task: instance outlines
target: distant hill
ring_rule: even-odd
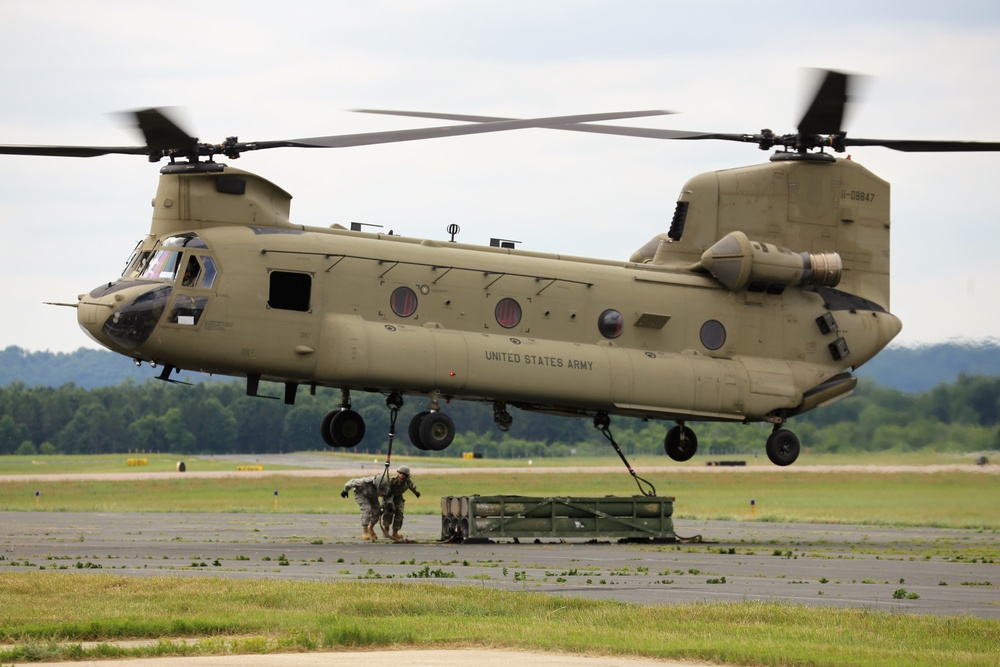
[[[71,353],[30,352],[15,346],[10,346],[0,352],[0,386],[7,386],[15,382],[22,382],[29,386],[41,386],[58,387],[70,383],[86,389],[117,385],[129,378],[139,382],[154,376],[156,372],[147,365],[138,368],[129,358],[106,351],[81,348]]]
[[[908,392],[924,392],[942,383],[951,384],[962,374],[979,375],[1000,375],[1000,341],[992,340],[980,343],[953,342],[915,347],[890,347],[860,369],[856,375],[886,387]],[[83,348],[71,353],[31,352],[12,346],[0,351],[0,387],[19,381],[31,386],[58,387],[71,382],[86,389],[120,384],[128,378],[140,382],[156,376],[159,372],[146,365],[137,368],[131,360],[110,352]],[[186,373],[181,376],[184,381],[193,382],[208,380],[210,376],[194,373]]]
[[[870,379],[880,385],[902,391],[919,393],[929,390],[938,385],[955,383],[960,374],[993,376],[1000,375],[1000,341],[994,339],[981,342],[952,342],[912,347],[890,346],[857,371],[858,377]]]

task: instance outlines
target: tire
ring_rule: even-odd
[[[452,442],[455,435],[455,427],[451,417],[441,412],[432,412],[423,417],[419,427],[419,433],[420,439],[426,448],[431,451],[440,451],[446,449]]]
[[[409,439],[415,448],[425,451],[429,450],[424,445],[420,433],[421,424],[423,420],[431,412],[425,411],[416,414],[410,422],[408,430]]]
[[[685,426],[677,425],[670,429],[666,435],[664,441],[664,446],[666,454],[675,461],[679,462],[683,462],[692,458],[697,450],[697,438],[693,430]]]
[[[331,439],[340,447],[347,448],[353,448],[363,440],[366,428],[363,417],[358,413],[352,410],[335,411],[328,428]]]
[[[800,451],[800,442],[797,436],[791,431],[784,429],[779,429],[772,432],[768,438],[766,444],[766,453],[771,462],[779,466],[788,466],[795,462],[799,455]]]
[[[339,411],[336,410],[326,413],[321,422],[320,431],[321,437],[325,444],[331,447],[336,448],[340,447],[333,438],[331,432],[331,423]]]

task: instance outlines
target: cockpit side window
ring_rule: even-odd
[[[205,256],[199,256],[203,265],[203,273],[200,285],[201,288],[205,289],[209,289],[213,287],[218,271],[215,262],[211,257]]]
[[[182,281],[182,286],[188,287],[192,287],[196,285],[201,269],[199,262],[195,255],[191,254],[188,258]]]

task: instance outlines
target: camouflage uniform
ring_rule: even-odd
[[[399,539],[398,533],[403,523],[405,502],[403,495],[406,490],[411,490],[418,499],[420,494],[410,477],[408,466],[401,466],[397,471],[396,475],[389,480],[388,487],[386,494],[387,500],[391,500],[394,511],[391,524],[392,528],[392,539]],[[383,532],[388,521],[382,520]]]
[[[353,489],[355,499],[361,511],[361,520],[363,531],[366,535],[370,533],[374,535],[373,529],[378,520],[380,491],[384,491],[386,487],[384,475],[376,475],[367,477],[351,479],[344,486],[344,490],[341,495],[346,498],[349,490]]]

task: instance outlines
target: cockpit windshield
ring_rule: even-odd
[[[180,275],[182,264],[182,254],[184,249],[207,249],[207,244],[197,235],[192,233],[169,237],[162,240],[155,251],[138,249],[133,255],[124,274],[143,279],[152,280],[173,281]],[[197,274],[199,268],[198,263],[189,253],[185,276],[188,278],[193,269]]]
[[[181,253],[175,250],[166,250],[162,249],[155,252],[150,260],[140,274],[140,278],[156,280],[172,280],[176,277],[179,266]]]

